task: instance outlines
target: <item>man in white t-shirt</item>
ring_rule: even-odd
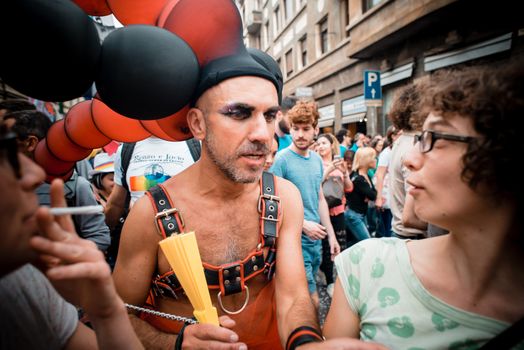
[[[115,174],[114,179],[115,185],[106,206],[106,222],[111,227],[115,227],[119,219],[124,213],[126,206],[130,207],[148,190],[156,185],[164,182],[168,179],[184,170],[195,162],[195,158],[192,154],[190,148],[190,143],[185,141],[179,142],[173,142],[167,141],[154,137],[150,137],[136,143],[127,162],[124,155],[125,145],[121,145],[117,151],[115,159]],[[130,195],[130,203],[127,202],[128,191]]]

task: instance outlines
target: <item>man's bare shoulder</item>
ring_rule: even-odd
[[[280,196],[284,198],[287,196],[295,197],[296,196],[300,196],[300,193],[297,187],[290,181],[281,177],[277,176],[275,176],[277,180],[276,181],[278,192]]]

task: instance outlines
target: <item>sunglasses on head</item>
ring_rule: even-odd
[[[14,132],[9,132],[0,136],[0,159],[6,157],[14,172],[17,178],[21,178],[21,172],[19,160],[18,155],[18,151],[17,136]]]

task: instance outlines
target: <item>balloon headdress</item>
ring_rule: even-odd
[[[11,33],[4,40],[4,52],[0,57],[0,76],[3,81],[22,93],[37,99],[56,102],[67,101],[81,96],[95,84],[98,92],[94,99],[81,102],[70,109],[62,122],[56,123],[42,142],[36,156],[50,177],[69,177],[75,161],[82,159],[94,148],[101,147],[113,140],[125,142],[136,142],[152,135],[171,141],[180,141],[192,137],[186,121],[186,114],[191,104],[206,90],[224,80],[240,76],[256,76],[272,81],[281,100],[282,74],[277,63],[263,51],[245,48],[242,38],[242,21],[233,0],[7,0],[0,3],[0,30]],[[95,23],[89,16],[103,16],[112,13],[125,26],[112,32],[101,42]],[[15,30],[21,23],[25,26],[24,31]]]

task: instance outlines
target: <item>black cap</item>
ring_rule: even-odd
[[[273,83],[279,96],[281,96],[281,85],[274,74],[256,61],[246,52],[245,53],[223,57],[214,60],[205,65],[202,69],[198,85],[193,98],[193,106],[198,99],[205,91],[227,79],[243,76],[254,76],[266,79]]]

